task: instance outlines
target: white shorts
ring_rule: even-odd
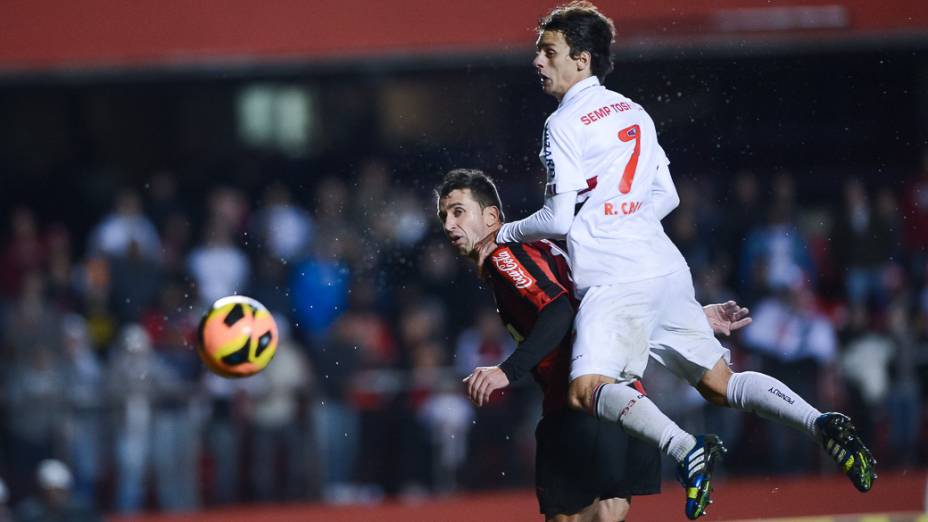
[[[573,346],[570,379],[592,374],[607,376],[625,382],[641,378],[646,367],[649,355],[690,384],[694,384],[721,359],[730,361],[730,353],[715,338],[702,307],[695,299],[695,293],[689,268],[668,275],[631,283],[591,287],[585,292],[575,319],[576,338]]]

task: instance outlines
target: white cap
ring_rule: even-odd
[[[40,487],[47,489],[70,489],[73,481],[72,474],[66,465],[59,460],[51,459],[47,459],[40,462],[37,473],[37,480]]]

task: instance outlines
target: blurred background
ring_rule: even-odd
[[[0,372],[0,501],[24,521],[56,501],[83,515],[184,510],[267,502],[378,503],[385,499],[429,499],[455,493],[532,488],[534,429],[541,398],[532,382],[521,383],[478,411],[464,398],[459,380],[476,366],[496,364],[515,348],[496,316],[492,296],[442,239],[431,190],[450,167],[482,168],[497,179],[509,218],[519,218],[541,206],[544,174],[537,157],[543,123],[556,102],[541,93],[531,67],[536,21],[554,4],[533,0],[482,2],[427,1],[328,3],[300,1],[151,2],[14,0],[0,3],[0,349],[5,363]],[[644,105],[656,122],[682,202],[663,224],[689,262],[703,304],[733,298],[753,309],[754,324],[729,340],[735,368],[774,374],[821,409],[849,412],[880,462],[882,472],[924,470],[928,456],[928,4],[914,0],[699,0],[657,3],[613,0],[597,3],[617,23],[616,68],[605,84]],[[834,465],[801,435],[743,414],[709,407],[688,387],[654,367],[646,381],[655,400],[687,429],[720,433],[731,451],[722,468],[729,478],[833,475]],[[232,293],[251,295],[272,310],[281,328],[281,348],[267,371],[248,380],[228,381],[206,373],[193,349],[198,318],[214,299]]]

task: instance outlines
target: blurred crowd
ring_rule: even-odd
[[[511,388],[478,411],[463,397],[460,380],[476,366],[496,364],[515,348],[472,269],[446,245],[436,220],[430,183],[403,184],[386,160],[368,159],[355,170],[297,187],[270,180],[258,194],[218,181],[191,204],[181,179],[167,171],[154,174],[144,185],[119,188],[90,231],[45,219],[26,203],[9,210],[0,263],[3,374],[0,395],[0,472],[13,513],[27,513],[42,487],[40,468],[51,459],[66,470],[70,502],[102,511],[183,510],[228,503],[320,499],[330,502],[374,502],[387,495],[418,496],[532,484],[534,424],[540,413],[540,396],[530,382]],[[928,223],[928,152],[923,167],[900,185],[882,185],[878,179],[848,177],[829,199],[799,202],[804,180],[787,172],[741,172],[728,176],[675,176],[682,203],[663,223],[690,263],[703,304],[733,298],[751,308],[755,323],[726,341],[738,370],[760,370],[778,377],[820,409],[849,412],[885,469],[928,463]],[[748,416],[707,406],[690,388],[654,368],[645,379],[659,405],[687,428],[719,431],[732,451],[724,464],[727,473],[815,473],[834,468],[800,435]],[[270,308],[280,326],[280,347],[268,370],[249,379],[226,380],[205,371],[194,350],[199,317],[217,297],[245,293]]]

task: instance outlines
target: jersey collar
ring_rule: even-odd
[[[564,106],[586,89],[601,85],[598,77],[594,75],[575,84],[566,92],[559,105],[560,106]]]

